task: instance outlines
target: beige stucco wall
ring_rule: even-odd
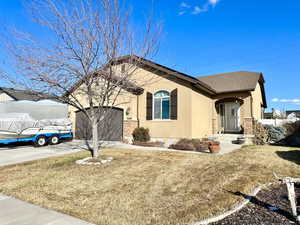
[[[198,93],[194,91],[191,91],[191,123],[192,133],[191,137],[194,138],[198,138],[209,137],[213,134],[212,129],[213,105],[213,100],[210,98]]]
[[[136,72],[137,76],[146,79],[149,77],[151,78],[151,82],[143,86],[144,90],[144,93],[138,97],[139,101],[139,116],[140,126],[144,127],[149,128],[151,137],[156,138],[166,137],[167,138],[189,138],[192,136],[191,123],[191,89],[187,87],[181,85],[169,80],[156,75],[143,69],[138,69]],[[163,90],[170,92],[177,88],[178,90],[178,116],[177,120],[146,120],[146,93],[149,92],[153,94],[158,91]]]
[[[262,119],[262,107],[263,103],[261,87],[259,83],[257,83],[255,90],[251,92],[252,97],[253,101],[253,118],[257,120]]]

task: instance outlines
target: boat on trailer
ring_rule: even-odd
[[[25,113],[9,113],[7,114],[0,114],[0,144],[6,144],[20,142],[33,142],[37,146],[43,146],[47,144],[58,144],[61,140],[66,139],[73,139],[72,124],[70,120],[65,118],[61,119],[53,119],[35,120]]]

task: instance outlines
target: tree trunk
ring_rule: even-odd
[[[92,156],[93,158],[97,158],[99,155],[99,149],[98,132],[98,123],[94,121],[93,120],[92,127]]]

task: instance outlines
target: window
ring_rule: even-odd
[[[153,103],[153,111],[154,119],[161,120],[165,120],[170,119],[170,96],[169,92],[165,91],[159,91],[154,94]]]

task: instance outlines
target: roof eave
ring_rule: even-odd
[[[128,55],[129,56],[124,56],[116,58],[112,63],[114,64],[118,64],[122,63],[127,62],[130,60],[137,62],[145,66],[151,67],[154,69],[156,69],[180,79],[184,80],[193,84],[197,88],[202,91],[204,91],[208,94],[211,95],[215,95],[216,91],[208,85],[194,77],[188,75],[174,70],[165,66],[156,63],[146,59],[133,55],[132,56]]]
[[[223,92],[217,92],[216,91],[217,95],[222,94],[235,93],[246,92],[250,92],[256,90],[252,88],[251,89],[247,89],[235,90],[221,91]]]
[[[18,99],[14,96],[12,95],[4,89],[2,88],[0,88],[3,92],[12,98],[16,101],[18,101]]]

